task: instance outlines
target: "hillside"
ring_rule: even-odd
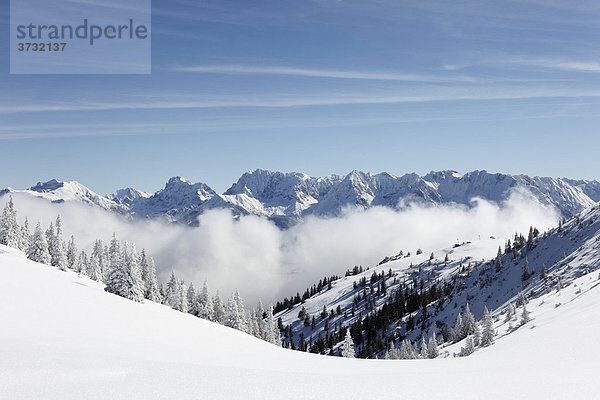
[[[2,317],[0,371],[0,392],[9,399],[147,399],[151,398],[276,399],[326,398],[330,399],[411,397],[460,399],[501,398],[531,399],[593,398],[597,392],[595,381],[600,348],[585,338],[600,328],[600,289],[597,272],[581,275],[559,293],[553,292],[530,301],[533,321],[507,336],[497,338],[497,343],[466,358],[441,358],[434,360],[364,360],[327,357],[281,349],[237,331],[181,313],[151,302],[140,304],[104,292],[99,284],[81,276],[29,261],[16,250],[0,246],[0,313]]]
[[[520,292],[531,302],[539,302],[540,297],[572,286],[575,279],[585,275],[596,280],[600,262],[600,208],[595,206],[572,218],[559,227],[545,233],[531,232],[530,238],[516,236],[511,244],[492,238],[476,238],[433,253],[399,255],[385,259],[378,265],[362,271],[355,269],[347,272],[345,277],[329,281],[326,277],[318,285],[279,303],[276,310],[287,308],[276,315],[285,328],[284,340],[292,347],[306,349],[316,353],[339,354],[342,328],[350,328],[354,341],[359,347],[358,354],[362,357],[382,357],[393,346],[398,349],[405,338],[418,345],[421,339],[431,337],[435,333],[438,339],[444,341],[444,351],[458,352],[464,341],[455,338],[452,332],[459,313],[464,314],[467,303],[476,319],[482,319],[484,306],[491,310],[497,321],[503,321],[509,304],[517,305]],[[506,322],[498,332],[505,333],[510,330]],[[501,257],[494,259],[499,247],[502,251]],[[526,264],[529,277],[523,277]]]
[[[379,206],[399,209],[411,203],[430,204],[457,204],[470,205],[473,198],[481,198],[499,203],[507,199],[513,190],[525,189],[542,204],[555,206],[564,216],[568,217],[600,201],[600,182],[590,181],[489,173],[485,171],[474,171],[461,175],[454,171],[440,171],[421,176],[411,173],[399,177],[386,173],[375,174],[353,171],[345,176],[332,175],[318,179],[301,173],[287,173],[259,170],[244,173],[224,194],[219,194],[204,183],[193,183],[181,177],[172,177],[162,189],[151,195],[132,188],[122,189],[106,196],[99,195],[77,182],[61,182],[56,180],[40,183],[24,191],[10,189],[0,190],[0,195],[19,192],[49,200],[53,202],[78,201],[137,218],[162,218],[191,225],[198,225],[197,217],[205,211],[213,209],[230,209],[234,215],[257,215],[267,217],[283,228],[287,228],[307,216],[339,216],[346,207],[364,209]]]

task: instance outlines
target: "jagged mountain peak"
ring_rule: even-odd
[[[194,183],[180,176],[171,177],[162,189],[151,195],[132,188],[122,189],[105,197],[99,196],[76,181],[64,182],[55,179],[45,182],[41,182],[24,192],[56,202],[76,200],[139,217],[152,218],[166,216],[169,220],[197,225],[197,216],[210,209],[230,209],[235,216],[251,214],[267,217],[282,227],[287,227],[307,215],[339,215],[345,207],[369,208],[375,206],[382,206],[399,209],[410,203],[438,204],[451,203],[470,205],[471,200],[476,197],[499,203],[507,199],[515,188],[521,187],[528,191],[543,204],[556,206],[564,216],[569,216],[600,201],[600,182],[594,181],[514,175],[477,170],[461,174],[454,170],[432,171],[423,176],[413,173],[397,176],[384,172],[375,174],[358,170],[354,170],[345,175],[331,175],[324,177],[312,177],[304,173],[272,171],[263,169],[254,169],[243,174],[222,196],[203,182]],[[8,193],[5,189],[0,195]]]
[[[132,188],[123,188],[125,189],[120,189],[113,193],[106,196],[109,199],[119,204],[123,205],[130,206],[138,199],[143,198],[147,198],[151,196],[151,194]]]
[[[48,192],[56,190],[64,186],[65,183],[56,179],[51,179],[51,180],[44,182],[39,182],[35,185],[30,188],[30,190],[38,192]]]

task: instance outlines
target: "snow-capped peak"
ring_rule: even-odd
[[[556,206],[564,216],[569,216],[600,201],[600,182],[579,180],[490,173],[484,170],[476,170],[463,175],[453,170],[433,171],[424,176],[413,173],[397,176],[384,172],[376,174],[354,170],[344,176],[332,175],[319,179],[302,173],[293,172],[289,173],[257,169],[245,173],[221,196],[204,183],[194,183],[179,176],[170,178],[163,189],[151,195],[131,188],[123,189],[105,197],[99,196],[76,181],[62,182],[55,179],[35,185],[25,192],[57,202],[72,200],[78,200],[110,210],[116,210],[140,217],[156,217],[167,216],[169,220],[195,224],[199,214],[209,209],[220,208],[230,209],[235,215],[253,214],[270,218],[282,227],[288,226],[306,215],[337,215],[346,207],[369,208],[375,206],[400,208],[407,204],[417,202],[432,204],[454,203],[469,205],[473,198],[477,197],[496,202],[503,202],[515,188],[524,188],[543,204]],[[0,195],[9,193],[7,188]]]

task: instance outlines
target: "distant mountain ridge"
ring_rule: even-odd
[[[100,196],[76,181],[62,182],[54,179],[47,182],[41,182],[26,190],[4,189],[0,194],[20,192],[43,198],[53,202],[77,201],[136,218],[165,218],[170,221],[196,225],[198,216],[210,209],[229,209],[237,217],[243,215],[257,215],[271,219],[280,227],[287,228],[307,216],[338,216],[346,206],[367,209],[377,205],[397,209],[404,205],[417,202],[427,204],[445,204],[452,203],[468,205],[475,196],[498,203],[508,198],[511,190],[520,187],[526,189],[543,204],[556,206],[564,216],[568,217],[600,201],[600,182],[592,181],[495,173],[484,171],[473,171],[462,175],[455,171],[436,171],[423,176],[412,173],[397,177],[388,173],[375,174],[353,171],[345,176],[333,175],[317,178],[301,173],[287,173],[257,169],[244,173],[224,194],[219,194],[204,183],[193,183],[181,177],[172,177],[163,188],[152,195],[132,188],[122,189],[106,196]]]

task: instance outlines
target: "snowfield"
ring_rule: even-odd
[[[496,343],[465,358],[440,358],[433,360],[365,360],[328,357],[282,349],[240,332],[149,302],[140,304],[104,292],[102,285],[81,276],[29,261],[18,251],[0,245],[0,398],[7,399],[339,399],[435,398],[456,399],[592,399],[600,396],[596,379],[600,365],[600,347],[595,338],[600,329],[600,283],[597,271],[578,278],[569,286],[533,300],[527,306],[533,320],[506,336],[503,317],[498,318]]]

